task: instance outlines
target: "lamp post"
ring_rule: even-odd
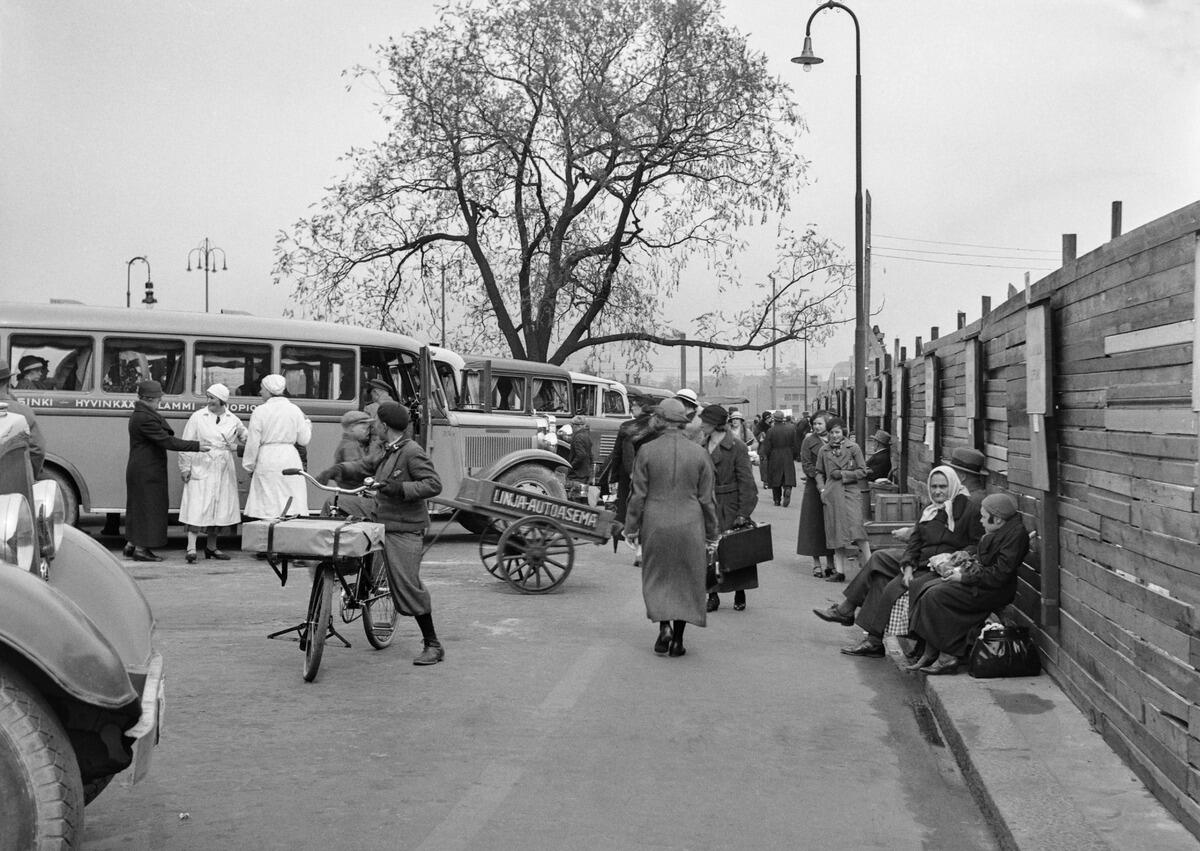
[[[861,443],[865,440],[866,424],[866,389],[865,372],[867,356],[867,319],[869,312],[863,277],[864,233],[862,171],[861,67],[860,33],[858,19],[851,9],[842,3],[829,0],[812,11],[807,21],[802,53],[790,61],[804,66],[805,72],[824,61],[815,55],[812,50],[811,27],[814,18],[822,11],[832,8],[842,9],[853,19],[855,30],[856,71],[855,82],[855,179],[855,336],[854,359],[854,428],[856,440]]]
[[[127,261],[127,300],[126,307],[131,308],[131,267],[136,262],[140,262],[145,264],[147,271],[147,279],[148,291],[152,285],[151,278],[149,259],[143,256],[136,256]]]
[[[196,258],[196,272],[202,269],[205,273],[205,313],[209,312],[209,273],[215,274],[218,270],[216,266],[217,254],[220,253],[221,265],[221,271],[227,271],[224,249],[210,245],[210,240],[206,237],[197,247],[189,251],[187,272],[193,271],[192,260],[194,254]]]

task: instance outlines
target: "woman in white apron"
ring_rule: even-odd
[[[286,509],[289,515],[306,515],[308,511],[306,480],[299,476],[283,476],[282,471],[288,468],[299,468],[303,466],[296,446],[307,446],[311,438],[311,424],[300,408],[283,396],[287,385],[282,375],[272,374],[261,379],[261,394],[264,400],[251,414],[243,462],[244,469],[252,475],[248,497],[244,512],[249,517],[267,519],[281,516]]]
[[[218,548],[219,527],[237,525],[241,518],[239,505],[236,466],[236,451],[246,438],[247,430],[240,420],[226,408],[230,390],[218,382],[207,389],[207,405],[191,414],[183,433],[185,440],[196,440],[210,449],[202,453],[179,452],[179,465],[184,485],[179,518],[187,527],[187,563],[195,563],[197,556],[197,539],[202,528],[206,533],[205,559],[227,560],[231,557]]]

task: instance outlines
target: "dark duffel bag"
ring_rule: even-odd
[[[1039,653],[1028,628],[1019,626],[1004,626],[991,624],[984,627],[974,644],[969,658],[969,673],[975,678],[1000,678],[1037,676],[1041,668]]]

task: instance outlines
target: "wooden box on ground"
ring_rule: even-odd
[[[919,515],[919,503],[916,494],[905,494],[877,491],[872,493],[873,507],[872,519],[877,522],[899,522],[914,523]]]
[[[869,521],[864,524],[872,550],[894,548],[903,548],[906,544],[892,535],[892,531],[913,526],[916,521]]]

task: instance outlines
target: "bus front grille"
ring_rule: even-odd
[[[532,434],[527,433],[524,435],[467,435],[465,441],[466,466],[471,469],[485,468],[508,453],[534,447]]]

